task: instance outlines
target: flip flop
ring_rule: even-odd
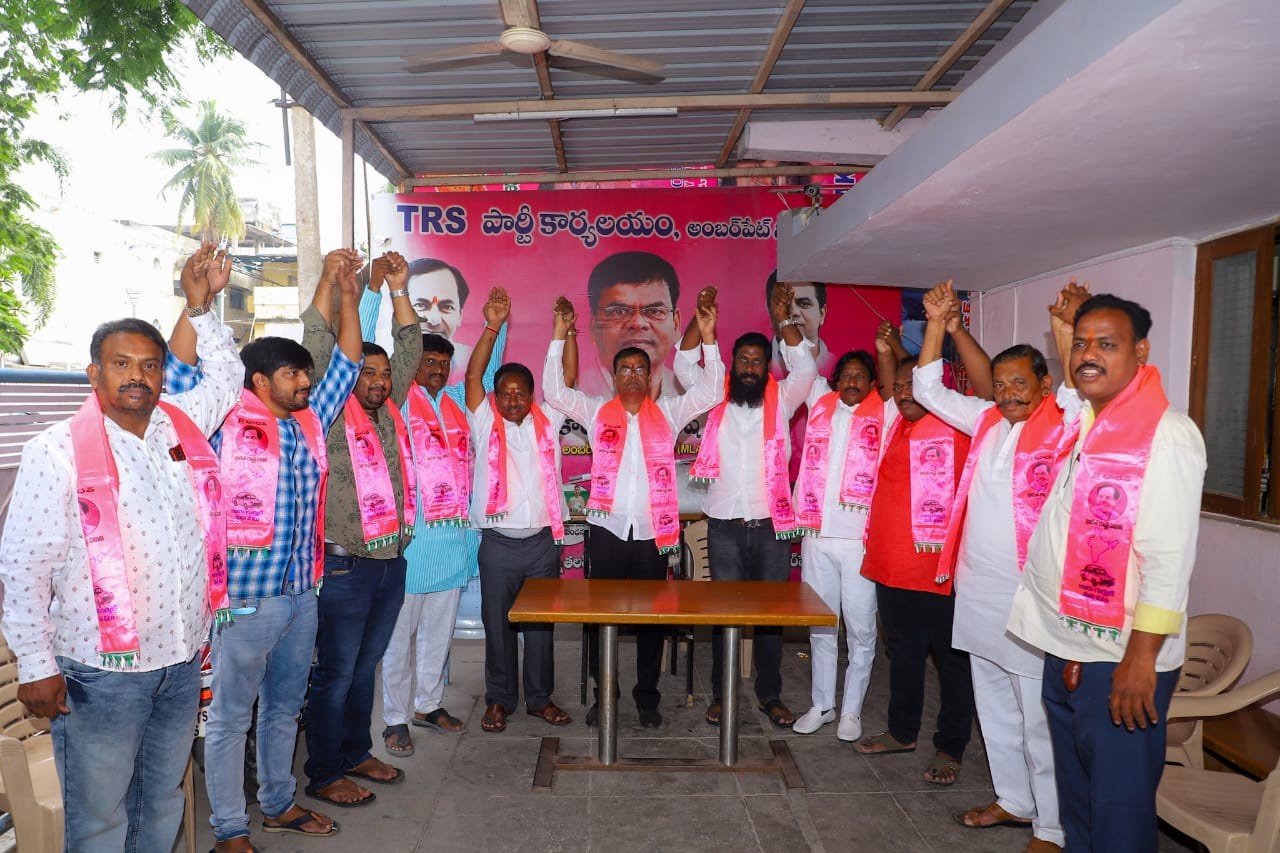
[[[329,830],[324,832],[307,831],[301,828],[309,823],[314,822],[320,823],[320,816],[311,810],[303,809],[302,814],[285,824],[267,824],[265,816],[263,822],[263,831],[269,833],[279,833],[296,834],[311,837],[329,837],[339,832],[339,826],[336,821],[331,824]],[[257,853],[257,847],[251,847],[251,853]]]
[[[716,727],[720,726],[722,709],[720,703],[716,702],[709,705],[705,713],[705,719],[708,724]]]
[[[544,707],[538,710],[527,710],[528,715],[539,718],[551,725],[556,726],[567,725],[573,721],[568,714],[551,702],[548,702]]]
[[[376,794],[370,791],[368,796],[351,802],[346,802],[335,799],[328,795],[321,794],[318,789],[308,785],[305,789],[305,793],[310,797],[340,808],[355,808],[362,807],[371,803],[376,799]],[[273,830],[269,829],[266,831],[291,831],[282,829],[278,830]]]
[[[942,786],[954,785],[957,780],[961,767],[961,762],[941,752],[937,752],[930,762],[923,775],[925,781]],[[941,777],[946,773],[951,774],[951,778],[947,780]]]
[[[779,699],[773,699],[765,703],[758,705],[758,709],[767,716],[772,724],[777,728],[790,728],[795,722],[795,716]]]
[[[490,704],[486,709],[481,721],[481,726],[483,731],[493,733],[503,732],[507,726],[507,715],[504,707],[499,704]]]
[[[402,724],[385,727],[382,734],[385,749],[393,756],[402,757],[411,756],[415,750],[407,725]]]
[[[1032,820],[1018,817],[1007,812],[998,803],[994,802],[984,806],[952,814],[955,822],[967,828],[978,829],[987,829],[999,827],[1027,828],[1032,826]],[[975,822],[986,818],[991,818],[988,822]]]
[[[904,753],[915,752],[916,744],[902,744],[898,742],[887,732],[882,732],[875,735],[864,738],[853,745],[853,749],[861,755],[880,755],[896,753]]]
[[[360,772],[353,768],[343,772],[345,776],[357,778],[369,783],[388,785],[397,784],[403,781],[405,777],[403,769],[396,767],[391,767],[394,771],[394,775],[389,778],[382,778],[374,776],[367,772]]]
[[[413,725],[432,729],[445,734],[460,734],[464,732],[466,727],[464,722],[448,713],[444,708],[439,708],[427,714],[415,714],[411,721]]]

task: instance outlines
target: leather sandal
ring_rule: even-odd
[[[539,718],[551,725],[556,726],[562,726],[567,725],[573,721],[568,714],[553,703],[549,701],[544,707],[538,710],[527,710],[528,715]]]
[[[507,726],[507,714],[504,707],[500,704],[495,703],[487,706],[484,714],[481,720],[481,727],[484,732],[497,733],[504,731]]]

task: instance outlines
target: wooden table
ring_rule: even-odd
[[[836,616],[807,584],[783,582],[706,582],[617,580],[529,579],[524,584],[508,615],[511,622],[583,623],[600,625],[599,728],[598,756],[594,760],[558,755],[558,738],[544,738],[533,786],[549,787],[555,769],[602,770],[684,770],[781,771],[789,787],[804,787],[784,740],[771,742],[773,761],[739,763],[737,746],[739,645],[742,626],[836,626]],[[723,627],[724,656],[719,760],[715,764],[697,759],[619,759],[617,749],[617,632],[620,625],[707,625]]]

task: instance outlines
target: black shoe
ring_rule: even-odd
[[[586,715],[585,722],[588,727],[594,728],[598,726],[599,722],[599,708],[598,703],[593,703]]]
[[[657,728],[661,726],[663,719],[657,708],[639,708],[638,713],[640,725],[644,728]]]

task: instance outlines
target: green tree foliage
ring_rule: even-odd
[[[234,168],[255,163],[243,155],[253,144],[248,141],[246,124],[219,112],[215,100],[205,100],[199,104],[195,122],[188,126],[170,117],[166,121],[166,135],[181,146],[156,152],[150,155],[167,166],[180,168],[164,185],[163,192],[181,189],[177,223],[180,229],[187,211],[192,213],[192,233],[213,241],[221,237],[241,238],[245,233],[245,225],[233,182]]]
[[[24,128],[41,100],[68,89],[103,92],[114,96],[116,118],[123,118],[131,100],[161,108],[181,101],[176,80],[169,69],[171,51],[184,44],[202,58],[226,52],[226,48],[179,0],[0,0],[0,351],[17,352],[28,334],[20,315],[23,300],[31,308],[37,328],[47,317],[54,300],[53,270],[58,248],[51,235],[28,219],[35,202],[14,180],[23,165],[39,161],[50,164],[61,177],[66,166],[51,145],[25,137]]]

